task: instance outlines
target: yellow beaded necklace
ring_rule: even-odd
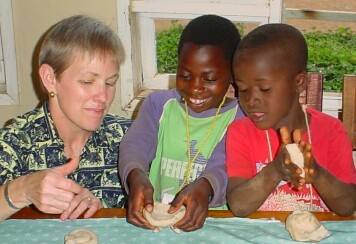
[[[189,120],[188,106],[186,100],[185,103],[185,115],[186,129],[187,143],[188,163],[185,173],[183,181],[180,186],[177,192],[179,192],[184,187],[185,183],[188,184],[190,183],[189,179],[193,162],[195,161],[205,144],[209,138],[212,131],[215,125],[220,111],[226,99],[226,96],[224,96],[222,101],[219,106],[216,112],[212,123],[205,137],[193,158],[194,159],[191,159],[190,150],[190,145],[191,147],[190,141]]]

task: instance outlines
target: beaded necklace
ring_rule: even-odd
[[[188,164],[186,169],[185,172],[184,178],[177,192],[178,192],[184,187],[185,183],[187,184],[191,183],[189,179],[192,167],[193,162],[194,162],[203,148],[205,144],[209,138],[212,131],[215,125],[220,111],[226,99],[226,96],[224,96],[222,101],[219,106],[214,116],[213,121],[209,128],[207,133],[201,144],[193,158],[191,160],[190,148],[191,146],[190,141],[189,120],[188,106],[186,101],[184,101],[185,103],[185,116],[186,130],[187,144]]]

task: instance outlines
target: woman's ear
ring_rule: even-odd
[[[308,76],[306,72],[302,72],[297,75],[295,81],[296,79],[296,92],[300,94],[301,93],[307,89],[307,87],[309,80]]]
[[[42,64],[39,68],[39,75],[41,79],[41,81],[48,93],[52,92],[56,92],[55,89],[55,85],[56,81],[54,71],[52,67],[50,65],[46,64]]]

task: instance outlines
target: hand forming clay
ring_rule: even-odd
[[[328,231],[313,214],[307,211],[296,210],[286,218],[286,228],[293,240],[297,241],[306,242],[308,241],[313,242],[318,242],[327,237],[331,235]]]
[[[78,228],[68,233],[64,238],[65,244],[98,244],[98,237],[95,232],[91,231],[92,230],[82,228]]]
[[[304,164],[304,157],[302,153],[298,147],[298,144],[293,143],[291,144],[287,144],[286,147],[287,150],[290,155],[291,161],[299,167],[301,168],[302,172],[301,177],[305,177]]]
[[[175,233],[180,233],[180,230],[178,229],[173,228],[173,225],[179,221],[181,219],[182,219],[185,213],[185,207],[183,206],[176,212],[173,214],[169,214],[168,211],[169,207],[170,209],[170,205],[158,202],[155,202],[153,211],[150,213],[145,210],[144,209],[143,213],[147,221],[153,226],[157,228],[153,232],[158,232],[163,229],[169,227],[171,227],[173,231],[177,232]]]

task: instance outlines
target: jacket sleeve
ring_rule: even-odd
[[[21,161],[19,157],[19,153],[6,141],[0,139],[0,185],[1,185],[10,180],[12,180],[20,176],[21,176],[20,167],[22,165]]]
[[[119,172],[124,188],[128,193],[127,177],[131,170],[137,168],[143,170],[144,172],[148,172],[151,162],[155,155],[157,144],[157,139],[159,124],[159,120],[162,113],[163,107],[159,94],[150,94],[144,101],[139,111],[138,115],[124,136],[120,144],[119,163],[118,161]]]
[[[222,139],[217,145],[208,161],[207,165],[205,169],[199,177],[203,177],[207,179],[211,185],[214,193],[209,203],[209,207],[214,207],[221,206],[226,204],[226,198],[227,180],[228,182],[225,162],[226,158],[226,154],[225,150],[226,146],[226,132]],[[235,116],[235,120],[239,118],[245,117],[240,108]]]

